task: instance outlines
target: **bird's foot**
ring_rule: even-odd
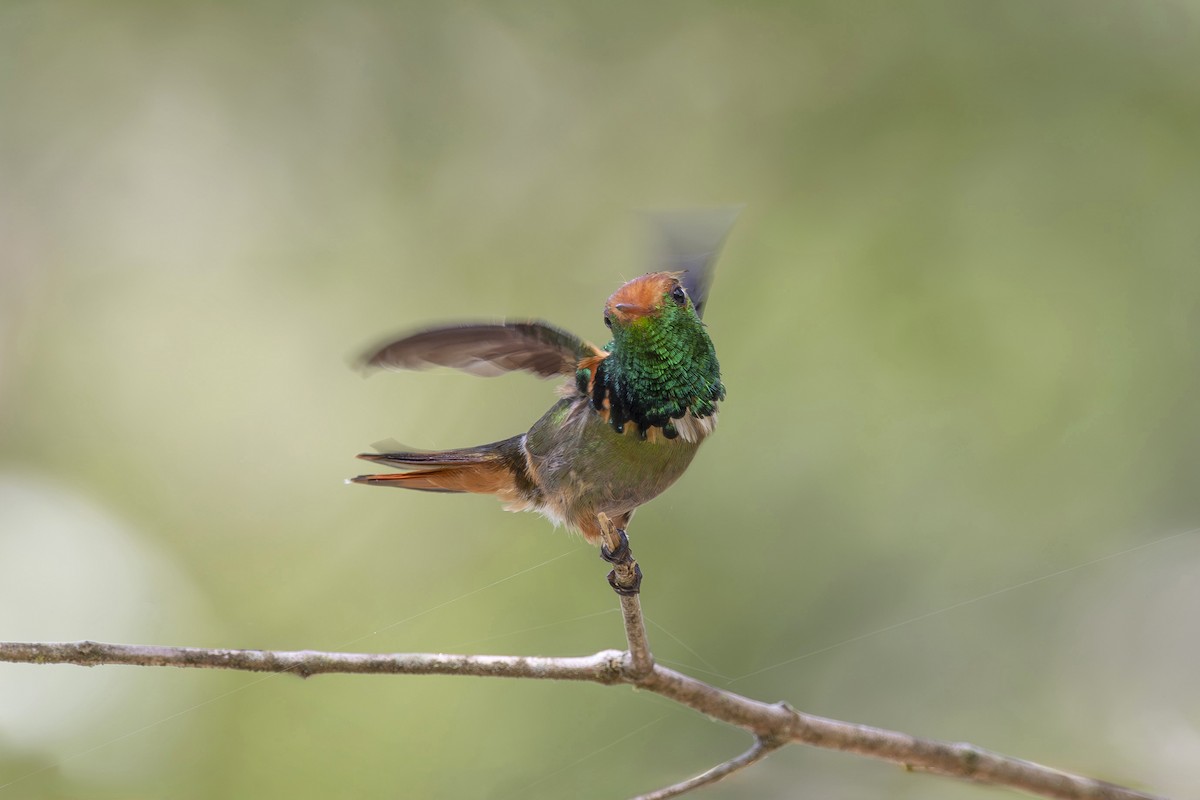
[[[615,529],[619,538],[619,542],[616,548],[611,550],[602,542],[600,545],[600,555],[602,559],[612,564],[618,564],[626,562],[630,559],[630,550],[628,537],[624,529]]]
[[[642,579],[642,573],[639,566],[634,561],[633,566],[634,577],[631,584],[627,586],[621,584],[619,580],[615,569],[610,571],[607,576],[607,580],[614,591],[620,595],[627,596],[634,596],[640,594],[640,587]]]
[[[600,512],[597,517],[601,529],[600,552],[601,558],[612,564],[615,568],[606,576],[610,585],[619,595],[630,597],[639,595],[642,578],[641,570],[633,556],[626,531],[615,526],[606,513]]]

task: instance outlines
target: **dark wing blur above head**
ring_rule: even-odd
[[[742,207],[738,206],[707,210],[665,211],[647,212],[646,216],[651,232],[652,271],[683,271],[681,281],[693,303],[699,316],[703,316],[716,261],[724,242]]]
[[[561,375],[574,375],[579,360],[604,352],[572,334],[543,322],[465,324],[434,328],[414,333],[376,348],[363,359],[363,367],[395,370],[422,369],[434,366],[452,367],[479,376],[491,377],[515,370],[524,370],[545,378]]]

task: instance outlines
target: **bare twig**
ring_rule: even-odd
[[[625,653],[615,650],[606,650],[587,657],[564,658],[416,653],[375,654],[298,651],[233,650],[115,644],[82,641],[73,643],[30,643],[0,642],[0,662],[44,664],[73,664],[81,666],[118,665],[224,669],[255,672],[290,673],[303,677],[326,674],[464,675],[468,676],[591,681],[604,684],[628,682],[623,678]]]
[[[589,656],[568,658],[430,654],[374,654],[207,649],[111,644],[84,641],[75,643],[0,643],[0,661],[37,664],[124,665],[229,669],[260,672],[291,672],[304,677],[332,673],[369,674],[431,674],[588,681],[604,684],[625,683],[656,693],[773,742],[794,742],[867,756],[934,773],[1023,790],[1040,796],[1070,800],[1160,800],[1154,795],[993,753],[968,744],[925,739],[902,733],[805,714],[782,704],[767,704],[716,687],[655,663],[648,674],[638,675],[626,653],[608,649]]]
[[[692,790],[714,783],[738,771],[757,763],[785,743],[758,738],[749,750],[737,757],[716,766],[697,776],[650,793],[639,796],[633,800],[667,800],[681,795]]]

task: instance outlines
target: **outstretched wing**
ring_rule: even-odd
[[[741,210],[741,206],[707,210],[647,212],[652,241],[653,271],[678,271],[683,273],[680,279],[699,316],[703,316],[716,261],[725,239]]]
[[[543,378],[575,374],[579,360],[605,353],[599,348],[568,332],[543,322],[465,324],[429,329],[415,333],[377,348],[363,360],[366,367],[396,370],[407,369],[422,369],[434,366],[452,367],[478,376],[491,377],[515,370],[529,371]]]

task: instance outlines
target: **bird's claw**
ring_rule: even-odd
[[[621,563],[629,559],[630,555],[629,541],[625,529],[616,529],[620,541],[615,549],[611,550],[602,542],[600,545],[600,555],[602,559],[612,564],[616,564]]]
[[[625,596],[634,596],[640,594],[640,587],[642,579],[642,573],[639,566],[635,562],[633,566],[634,578],[632,585],[628,586],[622,585],[618,580],[615,569],[610,571],[607,576],[607,580],[614,591],[620,595]]]
[[[601,523],[606,533],[606,538],[610,538],[614,529],[617,536],[617,545],[610,549],[602,538],[600,549],[600,557],[616,567],[608,573],[607,580],[614,591],[623,596],[635,596],[639,594],[642,580],[642,571],[633,557],[626,531],[612,525],[606,518],[602,518]]]

